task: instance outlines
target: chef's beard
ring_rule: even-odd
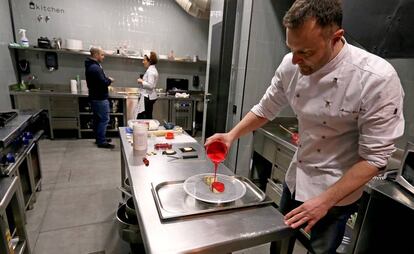
[[[300,66],[299,64],[298,68],[299,66],[299,70],[302,75],[309,75],[313,73],[314,73],[314,69],[312,67],[305,65]]]

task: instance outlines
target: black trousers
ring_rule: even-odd
[[[327,214],[314,225],[312,229],[309,249],[307,253],[324,254],[336,254],[336,250],[341,243],[345,232],[346,223],[351,214],[357,211],[358,205],[358,200],[352,204],[344,206],[335,206],[330,209]],[[285,182],[283,185],[283,192],[279,210],[284,215],[302,204],[302,202],[296,201],[294,193],[292,195]],[[280,244],[277,242],[271,242],[270,253],[279,253],[281,248]],[[289,241],[288,246],[288,253],[293,253],[296,237],[292,237]],[[295,234],[301,234],[297,229]]]
[[[153,106],[156,101],[156,98],[155,100],[151,100],[147,97],[144,97],[145,111],[142,112],[138,114],[137,119],[153,119],[152,112],[153,114]]]

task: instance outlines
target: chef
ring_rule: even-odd
[[[144,54],[143,65],[147,69],[142,79],[141,78],[137,79],[140,95],[137,111],[137,119],[152,119],[153,106],[157,99],[157,94],[155,90],[158,81],[159,75],[157,70],[155,66],[157,64],[158,60],[157,54],[153,51],[151,51],[149,56]]]
[[[285,223],[295,229],[302,227],[311,234],[310,249],[312,253],[335,253],[342,240],[347,220],[356,209],[357,203],[362,194],[364,186],[369,180],[384,169],[390,156],[395,150],[394,141],[404,133],[403,100],[404,93],[396,71],[387,61],[364,50],[348,44],[344,38],[344,30],[342,26],[342,9],[340,0],[296,0],[283,19],[283,23],[286,29],[286,43],[292,52],[286,55],[277,69],[265,94],[257,105],[228,133],[214,135],[206,140],[206,146],[215,140],[220,140],[230,146],[234,140],[274,119],[284,106],[290,105],[298,118],[300,137],[297,150],[286,175],[280,207],[281,212],[285,215]],[[272,244],[272,253],[276,253],[277,244]],[[290,245],[292,250],[294,241]]]

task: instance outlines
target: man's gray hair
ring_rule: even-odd
[[[324,28],[329,26],[336,25],[339,27],[342,27],[342,11],[341,0],[296,0],[291,7],[284,16],[283,21],[284,26],[288,28],[294,29],[300,27],[304,22],[310,18],[315,18],[316,22],[320,27]]]
[[[97,55],[103,50],[99,47],[92,46],[90,49],[90,53],[92,57]]]

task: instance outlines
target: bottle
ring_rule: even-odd
[[[24,29],[19,29],[19,33],[21,34],[20,43],[21,46],[24,47],[29,47],[29,42],[26,36],[26,30]]]
[[[80,75],[76,75],[77,87],[77,91],[81,91],[81,90]]]
[[[140,123],[133,125],[133,146],[134,150],[141,151],[146,151],[147,149],[147,125],[145,124],[138,124]]]

